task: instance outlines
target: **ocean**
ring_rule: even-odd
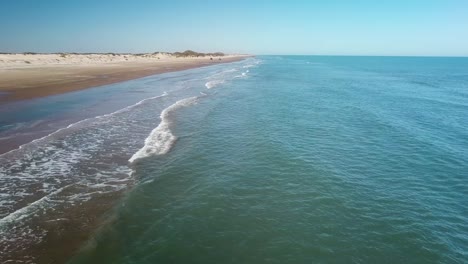
[[[468,58],[416,57],[277,56],[257,56],[242,61],[165,74],[45,98],[0,105],[0,143],[9,148],[0,158],[0,262],[19,261],[34,263],[64,262],[75,263],[468,263]]]

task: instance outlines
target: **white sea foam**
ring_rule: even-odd
[[[89,198],[88,190],[92,188],[98,188],[103,192],[111,192],[123,189],[131,179],[131,175],[126,175],[129,169],[126,164],[119,167],[113,160],[117,153],[122,153],[128,151],[126,155],[130,155],[134,151],[128,146],[133,146],[138,143],[137,139],[125,141],[124,145],[113,151],[111,145],[109,150],[101,153],[102,145],[121,136],[126,136],[125,132],[133,126],[121,124],[120,121],[131,120],[133,114],[143,110],[132,109],[149,101],[167,95],[167,93],[158,96],[147,98],[136,103],[111,113],[82,120],[55,131],[44,137],[34,140],[0,156],[0,226],[12,219],[27,217],[31,211],[36,211],[37,205],[50,204],[50,194],[54,194],[70,184],[74,184],[74,192],[79,192],[84,195],[74,197],[67,194],[69,199],[65,199],[60,203],[72,203]],[[32,200],[29,205],[18,206],[20,202],[25,199]],[[34,197],[45,194],[41,199],[34,201]]]
[[[161,155],[165,154],[169,151],[176,140],[176,136],[172,134],[172,132],[170,128],[171,122],[169,117],[172,112],[182,107],[188,106],[194,104],[199,97],[191,97],[184,99],[180,100],[168,107],[162,111],[160,116],[161,120],[159,125],[154,129],[153,129],[149,135],[145,140],[144,146],[133,155],[129,160],[130,164],[137,160],[143,158],[154,155]]]
[[[233,78],[242,78],[246,77],[248,72],[250,71],[248,70],[247,70],[243,72],[239,75],[237,75]]]
[[[31,141],[18,147],[17,149],[14,149],[2,154],[0,154],[0,158],[9,154],[17,151],[24,148],[24,147],[38,143],[47,139],[61,132],[79,125],[88,122],[92,120],[105,118],[111,116],[131,110],[131,109],[144,103],[149,100],[151,100],[167,96],[167,92],[165,92],[161,95],[147,98],[140,101],[134,104],[118,110],[114,112],[94,117],[81,120],[77,122],[71,124],[65,127],[59,129],[45,136]]]
[[[219,85],[224,83],[226,81],[222,80],[212,80],[214,81],[210,81],[205,84],[206,88],[209,89],[213,88]]]
[[[248,68],[257,67],[262,62],[257,60],[258,61],[251,61],[250,64],[244,65],[239,65],[239,66],[235,68],[222,71],[220,71],[206,78],[209,81],[204,84],[207,89],[211,89],[216,87],[220,85],[235,79],[242,78],[246,77],[249,72]]]
[[[249,68],[254,67],[257,65],[255,64],[251,64],[243,66],[243,68]]]
[[[67,186],[65,186],[51,193],[32,203],[13,212],[1,219],[0,220],[0,230],[5,227],[5,225],[14,221],[19,221],[43,207],[44,207],[44,204],[48,202],[50,198],[59,193],[63,191]]]

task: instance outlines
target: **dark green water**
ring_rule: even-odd
[[[208,96],[173,114],[173,133],[179,138],[170,152],[164,155],[144,157],[132,165],[139,182],[116,209],[114,221],[101,229],[83,250],[71,263],[466,263],[468,256],[468,59],[455,58],[261,57],[261,64],[250,69],[249,77],[216,86]]]

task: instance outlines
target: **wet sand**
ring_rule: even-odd
[[[32,263],[36,264],[59,263],[65,263],[81,249],[85,249],[93,244],[93,234],[114,220],[115,215],[112,209],[125,193],[128,189],[132,188],[131,182],[127,188],[119,191],[102,194],[92,198],[88,201],[77,204],[75,206],[58,208],[60,210],[46,210],[40,213],[41,217],[35,217],[23,222],[24,226],[30,226],[34,227],[31,231],[45,230],[46,234],[39,243],[33,240],[28,241],[28,235],[23,239],[19,239],[15,241],[11,241],[7,238],[0,237],[0,248],[5,250],[0,256],[0,263]],[[91,244],[84,244],[87,242]]]
[[[230,55],[212,59],[209,57],[186,57],[182,58],[168,57],[160,59],[156,58],[137,61],[113,62],[112,61],[99,63],[99,61],[91,64],[78,63],[62,64],[42,64],[30,65],[26,63],[20,67],[16,64],[9,66],[4,63],[0,70],[0,103],[41,97],[69,92],[83,89],[135,79],[162,73],[176,71],[222,63],[237,61],[243,59],[248,56],[242,55]],[[40,56],[38,55],[28,55],[31,56]]]

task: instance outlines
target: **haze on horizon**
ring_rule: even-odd
[[[335,0],[329,1],[233,1],[191,1],[187,0],[139,1],[122,0],[100,1],[16,0],[1,3],[0,16],[0,52],[132,52],[179,51],[189,49],[204,52],[220,51],[230,53],[269,54],[359,55],[444,56],[468,56],[468,1],[458,0],[439,1],[435,0],[420,1],[408,1],[398,0],[385,2],[368,0],[358,1]]]

